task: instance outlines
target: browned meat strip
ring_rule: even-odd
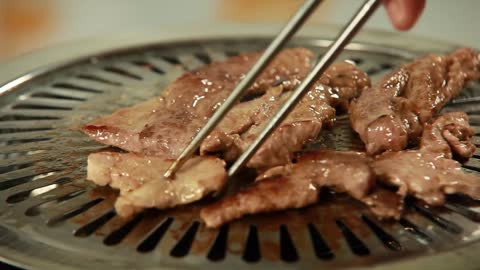
[[[317,137],[323,125],[332,121],[336,111],[322,99],[322,91],[313,90],[299,103],[295,109],[249,161],[248,166],[259,169],[281,165],[290,162],[294,152],[300,150],[304,143]],[[260,98],[252,101],[239,104],[210,136],[205,139],[200,148],[201,154],[221,153],[222,157],[228,161],[233,161],[249,146],[261,131],[264,125],[283,103],[289,94],[281,94],[281,88],[273,88]]]
[[[324,150],[307,154],[300,157],[297,163],[274,168],[264,173],[254,185],[240,192],[211,205],[207,206],[201,210],[201,217],[209,227],[217,227],[224,223],[245,215],[294,208],[298,208],[315,203],[318,196],[318,192],[321,187],[330,187],[339,192],[346,192],[358,199],[365,197],[373,184],[373,175],[368,163],[369,159],[363,153],[353,152],[340,152]]]
[[[437,117],[434,122],[426,125],[420,143],[420,149],[425,152],[438,153],[442,153],[447,158],[452,158],[453,155],[463,160],[470,158],[474,153],[476,149],[475,145],[471,141],[471,139],[474,134],[474,129],[469,126],[468,117],[464,112],[449,112]]]
[[[107,185],[120,190],[120,194],[115,204],[115,209],[120,216],[127,217],[145,208],[170,208],[178,205],[187,204],[199,200],[208,194],[219,190],[224,184],[226,180],[225,162],[215,157],[195,157],[188,161],[177,174],[174,181],[164,179],[161,172],[167,169],[172,161],[161,157],[130,153],[101,152],[89,154],[88,163],[87,179],[101,186]]]
[[[461,112],[450,112],[437,117],[433,122],[425,125],[419,149],[385,153],[376,157],[372,163],[372,167],[377,176],[377,180],[389,185],[398,187],[397,194],[403,199],[407,194],[419,198],[432,205],[442,205],[445,200],[445,194],[458,193],[463,193],[475,198],[480,197],[480,179],[472,174],[468,174],[461,169],[461,164],[450,158],[454,155],[466,160],[472,156],[476,148],[470,141],[474,133],[473,129],[469,126],[467,114]]]
[[[334,106],[346,106],[351,99],[359,95],[362,90],[369,86],[369,80],[367,75],[352,64],[345,62],[341,62],[331,66],[315,86],[311,89],[294,110],[262,146],[250,160],[247,165],[252,168],[263,169],[288,163],[292,158],[294,152],[300,150],[305,143],[316,138],[321,130],[322,126],[331,124],[335,115]],[[225,160],[230,161],[234,160],[254,141],[265,125],[287,99],[289,95],[279,88],[273,88],[260,98],[239,104],[231,111],[214,132],[205,139],[200,149],[202,154],[220,154]]]
[[[259,53],[249,53],[230,58],[223,62],[215,62],[197,70],[186,73],[176,80],[166,88],[161,97],[153,99],[132,107],[119,110],[108,116],[100,118],[84,126],[83,131],[92,138],[102,143],[119,147],[125,150],[152,155],[161,155],[171,158],[176,158],[200,128],[229,94],[236,84],[259,57]],[[284,88],[291,88],[304,78],[310,68],[313,55],[309,50],[301,48],[283,50],[249,90],[249,92],[263,93],[278,81],[283,81]]]
[[[250,129],[254,129],[256,124],[263,122],[274,114],[281,102],[285,100],[283,92],[284,88],[280,86],[269,89],[263,96],[256,99],[237,104],[225,117],[216,128],[202,143],[200,149],[201,155],[212,154],[221,154],[222,158],[227,161],[233,161],[242,153],[247,146],[241,134],[245,133]]]
[[[320,78],[317,83],[316,88],[321,88],[327,86],[331,89],[326,89],[330,105],[336,108],[340,108],[346,111],[348,109],[351,100],[359,96],[363,91],[371,86],[370,79],[367,74],[355,65],[348,62],[337,62],[339,63],[332,64]]]
[[[375,158],[371,165],[379,182],[399,188],[395,195],[390,191],[382,190],[383,195],[375,191],[364,201],[372,210],[377,216],[399,218],[401,213],[405,196],[410,195],[423,200],[432,205],[440,205],[444,203],[445,194],[462,193],[475,197],[480,197],[480,179],[474,175],[467,174],[461,168],[461,164],[451,159],[453,155],[465,159],[470,158],[475,151],[475,146],[469,141],[474,133],[468,122],[468,116],[462,112],[450,112],[437,117],[433,122],[426,124],[422,135],[419,150],[413,150],[385,153]],[[397,205],[400,207],[393,207],[389,205]],[[384,198],[379,199],[373,197]]]
[[[402,213],[404,198],[408,195],[421,199],[432,205],[444,204],[445,194],[463,193],[475,198],[480,198],[480,179],[475,175],[465,173],[458,162],[451,159],[452,153],[467,158],[475,151],[475,147],[469,140],[473,134],[465,113],[455,112],[438,116],[433,122],[426,125],[421,140],[421,147],[417,150],[409,150],[385,153],[373,159],[368,158],[365,153],[349,152],[339,152],[326,150],[307,153],[300,156],[297,163],[271,168],[257,178],[257,183],[243,191],[203,209],[200,215],[209,227],[216,227],[224,223],[248,214],[302,207],[317,202],[318,190],[322,187],[329,187],[338,192],[344,192],[366,204],[375,215],[382,218],[392,218],[399,219]],[[399,188],[397,192],[391,191],[379,186],[375,186],[376,181]]]
[[[216,203],[207,206],[202,209],[200,215],[208,227],[217,227],[225,223],[239,218],[245,215],[258,213],[275,211],[293,208],[300,208],[313,203],[317,202],[318,193],[317,188],[305,179],[295,179],[279,177],[274,179],[269,179],[256,183],[255,186],[239,192],[234,195]]]
[[[464,172],[458,162],[449,158],[445,158],[442,154],[426,152],[418,150],[409,150],[398,152],[387,152],[377,157],[372,163],[372,167],[375,172],[377,179],[389,185],[398,187],[397,194],[403,197],[410,195],[423,200],[430,205],[442,205],[445,200],[445,194],[462,193],[470,196],[474,198],[480,198],[480,179],[475,175]]]
[[[480,78],[480,55],[472,49],[459,49],[451,54],[426,56],[400,68],[386,77],[377,85],[368,91],[364,91],[356,101],[352,102],[350,109],[350,117],[353,129],[357,132],[364,143],[369,154],[377,154],[387,150],[399,151],[405,148],[409,142],[417,142],[422,132],[424,125],[432,120],[432,119],[446,103],[459,94],[468,82]]]

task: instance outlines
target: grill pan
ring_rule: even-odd
[[[430,267],[441,269],[475,269],[480,261],[475,250],[479,247],[480,202],[460,196],[452,196],[444,207],[431,208],[417,201],[409,201],[406,215],[398,222],[376,220],[361,204],[346,197],[325,192],[320,203],[307,208],[248,217],[214,230],[205,228],[198,216],[198,211],[209,199],[192,205],[165,211],[151,210],[127,220],[120,219],[113,210],[114,192],[108,188],[99,188],[85,181],[87,154],[104,148],[76,130],[79,125],[119,108],[132,105],[159,94],[164,86],[184,72],[238,53],[264,48],[275,32],[275,27],[216,26],[201,35],[180,29],[173,34],[161,33],[91,40],[44,51],[12,61],[2,73],[0,91],[0,257],[7,262],[30,269],[102,269],[106,268],[129,269],[212,269],[275,268],[280,269],[326,267],[333,269],[372,267],[380,269],[396,269]],[[453,50],[455,46],[421,39],[378,32],[365,32],[342,53],[342,58],[355,62],[375,80],[397,66],[425,52],[444,52]],[[323,131],[321,137],[309,148],[361,149],[361,144],[352,131],[345,116],[339,116],[336,126],[331,131]],[[480,83],[476,82],[467,88],[462,95],[448,105],[444,110],[462,110],[468,113],[473,127],[480,131]],[[320,54],[329,43],[329,37],[339,29],[328,27],[305,28],[303,35],[291,42],[290,46],[305,46]],[[473,173],[480,172],[480,155],[475,155],[463,168]],[[480,134],[473,139],[480,146]]]

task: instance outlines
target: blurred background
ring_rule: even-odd
[[[244,22],[249,23],[259,22],[266,23],[285,22],[303,0],[135,0],[0,0],[0,61],[43,47],[89,37],[122,32],[136,32],[162,28],[174,25],[194,25],[200,23]],[[480,10],[480,0],[427,0],[427,7],[419,24],[411,31],[415,34],[480,48],[480,36],[476,27],[478,14]],[[310,21],[316,23],[343,24],[362,1],[358,0],[325,0],[316,13]],[[383,9],[380,9],[368,23],[367,28],[372,28],[393,31]]]

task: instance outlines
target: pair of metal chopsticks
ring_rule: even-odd
[[[306,0],[304,3],[268,47],[262,55],[236,87],[229,96],[208,121],[206,125],[200,130],[189,144],[167,170],[164,175],[167,178],[172,178],[177,170],[188,160],[199,147],[202,142],[213,130],[228,112],[238,101],[244,93],[278,53],[286,43],[303,24],[316,8],[323,0]],[[238,171],[254,154],[257,150],[268,138],[278,126],[288,115],[320,76],[336,58],[374,12],[380,3],[380,0],[367,0],[360,8],[330,46],[327,51],[317,63],[313,69],[302,82],[293,92],[289,98],[278,112],[274,116],[256,139],[249,147],[236,161],[230,168],[228,172],[229,177],[235,175]]]

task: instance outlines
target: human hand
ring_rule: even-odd
[[[404,31],[411,29],[420,16],[424,8],[426,0],[383,0],[387,13],[393,25],[396,29]]]

